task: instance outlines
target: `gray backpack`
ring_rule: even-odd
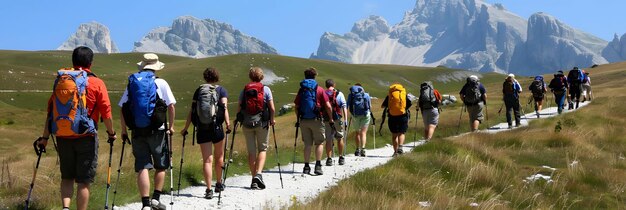
[[[464,103],[467,105],[475,105],[481,102],[482,100],[482,95],[480,91],[480,82],[477,80],[468,77],[464,94]]]
[[[199,87],[198,96],[196,106],[196,115],[198,123],[202,126],[212,125],[217,122],[218,109],[218,105],[219,99],[217,88],[220,86],[208,84],[204,84]]]

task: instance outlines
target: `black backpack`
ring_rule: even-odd
[[[464,97],[464,103],[467,105],[475,105],[481,102],[482,100],[482,94],[480,91],[480,81],[479,83],[477,79],[468,78],[465,86]]]
[[[581,78],[581,72],[580,70],[575,68],[575,69],[569,71],[568,74],[568,79],[572,85],[578,85],[582,83],[583,78]]]
[[[531,91],[533,95],[533,97],[538,98],[543,97],[544,91],[544,82],[540,80],[534,80],[531,84]]]
[[[431,84],[425,82],[420,85],[420,94],[418,102],[419,102],[419,107],[422,109],[430,109],[434,108],[438,106],[437,98],[436,98],[434,93],[434,89]]]

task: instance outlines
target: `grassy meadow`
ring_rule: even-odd
[[[595,97],[591,104],[577,111],[552,118],[534,121],[528,127],[491,135],[478,133],[455,138],[442,138],[440,134],[431,142],[415,149],[412,153],[401,156],[380,167],[365,171],[345,180],[306,204],[295,203],[293,209],[414,209],[426,207],[433,209],[623,209],[626,204],[626,178],[626,132],[624,125],[626,121],[626,86],[626,63],[604,65],[588,70],[592,79]],[[441,127],[452,126],[449,117],[444,114]],[[529,181],[528,177],[537,174],[551,178]],[[524,87],[529,83],[521,81]],[[493,114],[493,108],[488,110]]]
[[[166,64],[166,69],[159,73],[171,86],[178,102],[176,108],[177,117],[176,130],[183,129],[183,117],[189,111],[190,99],[196,87],[203,82],[202,73],[207,66],[215,66],[220,70],[221,82],[230,92],[230,115],[234,116],[237,94],[247,81],[247,74],[250,66],[260,66],[287,80],[271,85],[277,107],[292,102],[304,69],[311,66],[316,67],[319,73],[318,82],[322,83],[325,79],[332,78],[337,82],[337,87],[345,93],[350,85],[359,81],[374,98],[374,112],[379,122],[382,111],[379,107],[387,93],[388,83],[401,81],[410,92],[417,94],[419,84],[425,80],[431,80],[442,93],[456,95],[462,84],[460,80],[443,80],[459,74],[466,75],[470,73],[446,68],[427,68],[387,65],[352,65],[326,61],[295,58],[275,55],[242,54],[202,59],[193,59],[171,56],[161,56],[161,60]],[[31,144],[41,133],[45,116],[45,103],[51,93],[41,91],[50,91],[56,69],[71,66],[71,53],[54,51],[29,52],[21,51],[0,51],[0,98],[0,160],[4,169],[0,178],[0,208],[19,209],[26,197],[36,158]],[[96,54],[92,69],[107,84],[113,104],[117,103],[126,84],[127,76],[136,71],[136,65],[142,54],[132,53],[106,55]],[[59,192],[60,174],[56,160],[56,153],[50,143],[47,153],[43,155],[33,193],[33,209],[60,209],[60,196]],[[295,118],[292,112],[277,118],[276,133],[281,165],[292,162]],[[133,169],[133,157],[127,144],[117,198],[116,205],[139,201]],[[105,186],[109,147],[102,138],[100,142],[97,178],[91,189],[90,208],[101,208],[104,204]],[[192,146],[189,135],[185,149],[185,161],[182,186],[202,185],[201,158],[199,148]],[[440,138],[453,135],[457,132],[460,105],[444,107],[441,120],[442,126],[435,135]],[[242,134],[238,132],[235,139],[235,159],[230,175],[247,173],[246,149]],[[497,95],[502,75],[484,74],[482,80],[490,91]],[[182,136],[174,135],[174,173],[175,187],[178,176]],[[490,124],[503,120],[503,116],[497,116],[497,108],[502,103],[498,100],[491,100],[489,106]],[[114,147],[113,156],[112,177],[115,178],[120,156],[121,145],[118,141]],[[376,148],[390,143],[390,135],[385,125],[382,136],[376,136]],[[277,166],[272,139],[267,161],[267,168]],[[115,127],[119,135],[119,108],[114,106]],[[302,142],[298,140],[297,161],[302,162]],[[352,134],[349,139],[347,154],[354,151],[354,139]],[[374,148],[371,130],[367,148]],[[460,132],[468,130],[466,115]],[[101,124],[100,136],[107,136]],[[407,138],[407,142],[415,137],[412,131]],[[413,131],[415,126],[413,117],[410,124]],[[165,190],[169,190],[169,181],[165,182]]]

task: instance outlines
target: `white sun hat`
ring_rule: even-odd
[[[162,70],[165,66],[165,64],[159,61],[159,59],[157,55],[153,53],[147,53],[143,55],[143,59],[141,62],[137,63],[139,70],[150,69],[156,71]]]

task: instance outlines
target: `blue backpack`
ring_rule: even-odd
[[[127,89],[128,93],[128,100],[123,107],[123,114],[127,125],[131,130],[138,128],[142,129],[147,128],[157,130],[165,121],[165,115],[167,111],[167,106],[163,100],[161,100],[157,93],[157,86],[155,82],[156,77],[153,71],[141,71],[129,76]]]
[[[301,119],[313,119],[320,118],[320,104],[317,100],[317,92],[318,86],[317,82],[313,79],[306,79],[300,82],[300,88],[298,94],[300,98],[299,112]]]
[[[369,101],[367,96],[365,94],[364,89],[360,86],[352,86],[350,89],[350,101],[348,102],[349,106],[349,110],[352,115],[359,116],[365,116],[369,110],[370,109],[368,101]]]

